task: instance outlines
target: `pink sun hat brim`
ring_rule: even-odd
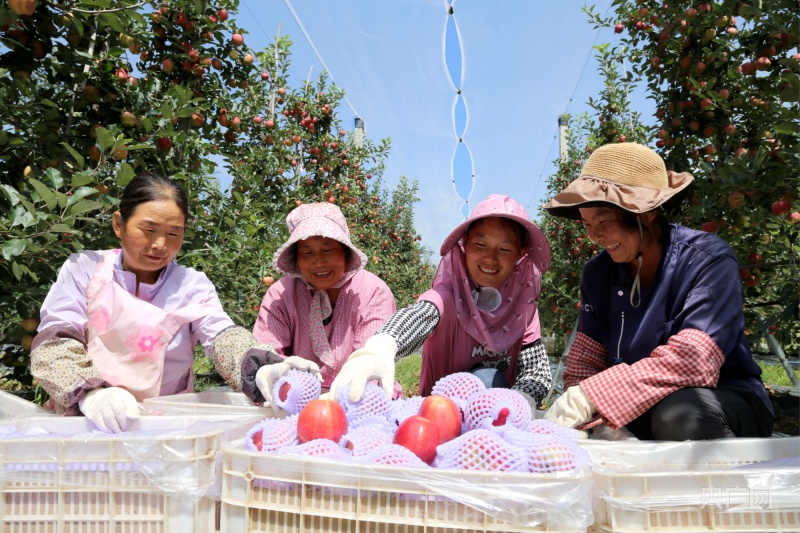
[[[517,202],[508,196],[492,194],[477,205],[468,218],[453,230],[444,241],[440,249],[440,255],[444,256],[448,251],[460,241],[470,224],[482,218],[493,217],[501,217],[510,219],[519,223],[527,231],[527,242],[528,254],[536,267],[543,273],[549,269],[551,254],[550,247],[543,233],[531,220],[526,210]]]
[[[290,235],[288,240],[273,254],[273,268],[286,275],[295,276],[302,276],[297,265],[293,245],[305,239],[316,236],[334,239],[350,249],[351,253],[346,272],[356,271],[366,265],[367,256],[351,242],[349,229],[344,216],[337,205],[321,202],[301,205],[290,212],[286,220]]]

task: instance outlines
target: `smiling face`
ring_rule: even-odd
[[[617,263],[627,263],[635,261],[641,246],[639,230],[628,227],[623,221],[624,213],[618,209],[599,207],[597,208],[583,208],[579,209],[582,221],[590,239],[607,250],[613,261]]]
[[[297,265],[304,279],[317,289],[330,290],[344,275],[347,264],[347,256],[344,245],[336,240],[325,237],[315,236],[297,242]]]
[[[469,229],[464,244],[467,270],[473,281],[480,287],[496,287],[503,283],[511,273],[518,260],[527,252],[527,248],[521,246],[520,237],[511,224],[505,223],[496,217],[487,217],[476,222]]]
[[[123,220],[120,212],[114,212],[113,225],[115,233],[120,239],[123,252],[123,269],[136,275],[138,283],[155,283],[160,272],[175,257],[182,245],[186,221],[183,212],[172,199],[145,202],[137,206],[128,220]]]

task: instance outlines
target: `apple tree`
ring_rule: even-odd
[[[696,180],[689,206],[683,212],[682,224],[717,233],[733,246],[740,260],[750,340],[761,338],[766,331],[774,333],[787,351],[797,353],[800,348],[800,223],[800,173],[800,112],[797,105],[800,98],[800,9],[796,1],[784,0],[697,2],[684,1],[663,3],[647,0],[615,2],[616,12],[606,19],[588,10],[593,23],[613,27],[621,34],[635,72],[647,81],[647,91],[655,102],[656,144],[671,169],[691,172]]]

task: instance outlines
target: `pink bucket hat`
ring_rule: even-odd
[[[301,276],[296,260],[296,254],[293,249],[293,245],[299,241],[315,236],[331,238],[343,244],[351,250],[346,272],[356,271],[366,265],[367,257],[363,252],[353,245],[350,239],[350,233],[345,219],[339,207],[330,203],[321,202],[301,205],[290,212],[287,217],[286,222],[290,234],[289,238],[275,253],[273,257],[273,268],[286,275],[295,276]]]
[[[478,219],[489,217],[504,217],[518,222],[527,231],[527,240],[526,245],[529,256],[540,272],[544,273],[549,268],[551,254],[549,245],[543,233],[531,220],[526,210],[517,202],[508,196],[492,194],[478,204],[467,219],[454,229],[444,241],[440,250],[440,255],[444,256],[450,249],[460,241],[469,226]]]

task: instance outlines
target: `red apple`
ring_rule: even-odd
[[[236,33],[232,35],[231,42],[232,42],[234,46],[241,46],[244,42],[244,38],[241,34],[237,33]]]
[[[790,201],[782,200],[778,200],[771,205],[771,211],[776,215],[781,215],[789,211],[791,207]]]
[[[439,432],[440,444],[450,441],[461,434],[461,413],[459,408],[452,399],[441,395],[430,395],[424,399],[419,409],[417,414],[430,420],[435,423]]]
[[[256,432],[252,435],[252,439],[253,443],[257,450],[261,451],[263,446],[263,430],[261,430]]]
[[[794,212],[788,213],[786,217],[789,223],[794,224],[800,222],[800,212]]]
[[[269,73],[265,71],[262,71],[260,76],[261,76],[262,81],[265,81],[269,79]]]
[[[432,463],[436,456],[436,448],[439,444],[440,440],[439,431],[436,424],[432,421],[422,416],[417,415],[413,415],[402,422],[396,431],[393,442],[410,450],[424,462],[428,464]]]
[[[36,0],[8,0],[8,6],[13,13],[17,15],[25,15],[29,16],[33,14],[36,8]]]
[[[624,25],[620,23],[617,23],[614,28],[614,32],[618,34],[622,33],[624,30]]]
[[[157,145],[158,149],[165,152],[170,150],[173,144],[172,140],[168,137],[161,137],[157,139]]]
[[[302,443],[317,439],[328,439],[338,443],[341,438],[347,431],[347,419],[344,410],[340,404],[332,400],[315,399],[309,402],[299,413],[297,424],[298,437]]]
[[[264,276],[262,279],[262,283],[265,285],[269,286],[273,284],[274,282],[274,278],[271,276]]]
[[[701,230],[712,233],[716,233],[718,229],[719,226],[717,222],[711,221],[706,221],[708,222],[704,222],[701,226]]]
[[[224,22],[228,19],[228,13],[227,11],[223,9],[219,9],[217,12],[217,17],[219,21]]]
[[[745,202],[745,196],[742,192],[736,191],[729,194],[727,199],[730,206],[735,209],[741,208]]]
[[[291,384],[288,381],[283,383],[279,389],[279,400],[282,402],[286,402],[288,395],[289,389],[291,388]]]

